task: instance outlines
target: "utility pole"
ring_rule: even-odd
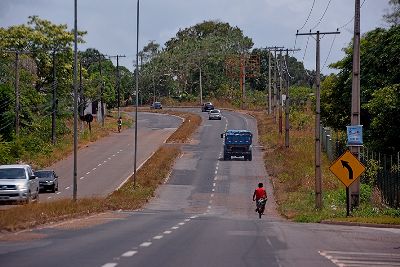
[[[360,114],[360,0],[355,0],[354,32],[353,55],[353,62],[352,85],[352,104],[351,108],[352,112],[351,119],[351,125],[360,125],[361,121]],[[345,192],[351,196],[347,198],[350,203],[350,208],[357,207],[359,204],[360,184],[360,180],[358,179],[350,185],[349,192]],[[350,146],[350,151],[359,159],[360,146]]]
[[[119,63],[119,58],[123,57],[127,57],[124,55],[117,55],[115,56],[109,56],[109,58],[116,58],[117,60],[117,92],[117,98],[118,118],[120,117],[120,80]]]
[[[275,59],[274,64],[276,64],[276,50],[285,48],[283,47],[274,46],[272,47],[266,47],[265,49],[269,52],[268,55],[269,55],[268,60],[269,67],[268,68],[269,77],[268,88],[268,108],[269,114],[272,114],[272,102],[274,101],[274,97],[272,96],[271,81],[272,80],[271,73],[271,58],[272,54],[271,51],[273,51],[275,52],[274,61]],[[275,68],[274,71],[274,82],[276,78]],[[275,109],[275,106],[274,107]]]
[[[19,118],[20,105],[19,100],[19,56],[20,52],[19,51],[15,51],[15,95],[16,93],[15,114],[16,118],[15,119],[15,130],[16,136],[19,136],[19,127],[20,123]]]
[[[322,188],[321,165],[321,154],[320,131],[320,35],[337,34],[341,33],[337,31],[335,32],[324,32],[322,33],[318,31],[313,33],[311,31],[308,33],[296,33],[296,35],[312,35],[310,36],[316,35],[316,77],[315,81],[316,85],[316,104],[315,127],[315,202],[317,210],[322,208]]]
[[[200,104],[202,107],[203,102],[203,98],[202,85],[202,69],[200,65],[199,69],[200,75],[199,79],[200,95]]]
[[[73,201],[77,201],[77,149],[78,142],[77,123],[78,103],[77,105],[78,100],[78,96],[77,71],[77,67],[78,69],[77,62],[78,61],[77,54],[77,44],[78,40],[77,27],[77,0],[74,0],[74,62],[73,73],[74,95],[74,138],[73,169]]]
[[[103,96],[104,86],[104,82],[102,74],[102,56],[103,55],[99,54],[99,71],[101,79],[101,89],[100,98],[100,102],[101,108],[100,106],[101,112],[100,110],[101,116],[101,122],[103,127],[104,125],[104,109]]]
[[[138,60],[139,54],[138,50],[139,42],[139,21],[140,9],[139,11],[140,4],[139,0],[137,0],[137,21],[136,48],[136,74],[135,72],[136,87],[135,96],[136,94],[135,117],[135,137],[134,144],[135,142],[134,149],[134,167],[133,184],[135,189],[136,187],[136,183],[137,163],[137,141],[138,123],[137,125],[138,119],[138,98],[139,84],[138,86],[139,80],[139,65]]]
[[[289,92],[290,80],[290,75],[288,67],[288,63],[289,55],[288,56],[289,49],[286,49],[286,57],[285,62],[286,70],[287,76],[286,74],[287,80],[286,92],[285,107],[285,147],[288,148],[289,148],[289,136],[290,124],[289,120],[290,104]]]
[[[52,144],[54,145],[56,142],[56,122],[57,102],[57,89],[56,70],[56,50],[54,49],[52,54],[53,74],[52,102]]]
[[[282,110],[282,91],[283,81],[282,74],[283,76],[282,65],[282,51],[280,51],[279,68],[279,89],[277,99],[278,99],[278,103],[279,121],[279,134],[282,135],[283,129],[282,131],[283,124],[283,120],[282,115],[283,117]]]

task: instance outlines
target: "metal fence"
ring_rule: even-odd
[[[360,152],[360,160],[366,167],[371,165],[373,163],[376,169],[376,175],[372,182],[376,185],[380,192],[383,203],[384,204],[394,208],[400,208],[400,151],[395,155],[388,155],[371,151],[364,147],[361,147]],[[332,162],[342,154],[347,149],[345,136],[342,140],[334,136],[331,128],[321,126],[321,141],[322,149],[327,155],[329,160]],[[365,177],[361,177],[361,180],[365,182]]]

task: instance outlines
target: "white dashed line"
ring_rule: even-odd
[[[100,167],[102,164],[101,163],[96,166]]]
[[[87,172],[86,175],[90,174],[90,172]]]
[[[217,174],[217,170],[215,170],[215,174]]]
[[[70,189],[70,188],[69,186],[64,189],[68,190]]]
[[[159,236],[154,236],[153,239],[158,240],[163,238],[163,236],[161,235],[157,235]]]
[[[96,167],[92,169],[93,171],[97,169]]]
[[[124,150],[121,150],[123,149],[119,150],[121,152]]]
[[[171,231],[167,230],[169,231],[164,231],[163,233],[165,234],[169,234],[173,232]]]
[[[62,193],[60,192],[55,193],[58,195]]]
[[[111,160],[110,156],[108,159],[109,160]]]
[[[121,151],[117,151],[117,154],[121,153],[119,152]]]
[[[214,197],[214,194],[211,194],[211,197]]]
[[[211,206],[206,207],[209,209],[211,209]]]
[[[214,179],[215,182],[217,180],[217,176],[215,176]]]
[[[180,228],[177,226],[173,226],[175,227],[171,227],[171,229],[175,230]]]
[[[153,243],[151,242],[144,242],[138,246],[142,247],[148,247]]]
[[[86,177],[83,176],[79,178],[81,179],[80,180],[84,179]]]
[[[215,192],[215,188],[212,188],[212,192]]]
[[[106,163],[108,161],[104,160],[103,163]]]
[[[186,219],[183,221],[188,222],[190,221],[190,219]]]
[[[209,200],[209,204],[212,204],[213,201],[211,200]]]
[[[117,155],[113,154],[112,157],[115,157]]]
[[[117,263],[107,263],[103,265],[101,266],[103,267],[114,267],[118,265]]]
[[[48,199],[51,199],[53,197],[49,196]]]
[[[130,257],[138,253],[136,252],[138,251],[128,251],[124,253],[120,256],[125,257]]]
[[[195,219],[199,216],[192,216],[189,218],[194,219]]]
[[[213,183],[213,187],[217,186],[216,185],[216,183]]]
[[[181,226],[185,224],[184,222],[180,222],[180,223],[177,224]]]

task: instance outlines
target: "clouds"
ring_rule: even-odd
[[[256,47],[263,47],[273,45],[293,47],[294,43],[296,30],[303,25],[312,6],[313,0],[204,0],[141,0],[140,5],[140,49],[150,40],[154,40],[162,45],[168,40],[175,35],[178,30],[188,27],[206,20],[217,20],[230,23],[231,26],[237,26],[243,30],[244,34],[252,38]],[[91,0],[79,0],[78,5],[78,28],[89,31],[86,39],[87,43],[78,48],[94,47],[105,53],[112,54],[125,54],[130,56],[122,63],[131,69],[132,62],[136,48],[136,1],[128,0],[101,1]],[[15,24],[26,23],[28,15],[37,15],[58,24],[68,24],[71,29],[73,25],[73,1],[57,0],[0,0],[0,26],[5,27]],[[324,17],[317,29],[321,31],[331,31],[347,22],[354,15],[354,1],[344,0],[332,0]],[[366,0],[361,14],[362,18],[361,29],[364,32],[384,24],[381,18],[388,5],[386,0]],[[349,43],[352,37],[352,23],[342,29],[342,34],[336,38],[328,63],[337,61],[343,56],[341,49]],[[307,31],[319,21],[327,5],[329,0],[316,0],[310,19],[302,31]],[[315,42],[310,42],[305,58],[305,64],[307,68],[313,69],[315,64]],[[327,36],[321,41],[321,58],[325,60],[333,37]],[[296,45],[304,50],[295,55],[302,59],[307,38],[298,38]]]

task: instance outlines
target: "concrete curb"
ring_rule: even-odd
[[[381,224],[369,223],[353,222],[335,221],[324,220],[319,223],[324,224],[334,225],[353,226],[365,227],[378,228],[391,228],[400,229],[400,225]]]

